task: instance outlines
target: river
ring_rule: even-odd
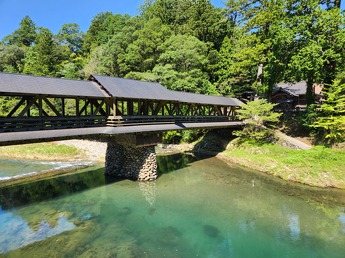
[[[0,257],[171,257],[259,257],[345,257],[345,192],[333,189],[320,189],[292,184],[243,168],[229,165],[214,157],[194,157],[190,155],[175,154],[158,157],[159,177],[155,182],[138,182],[105,178],[102,167],[92,166],[69,175],[60,176],[20,185],[0,187]],[[35,164],[15,163],[0,161],[0,170],[5,171],[24,170],[16,173],[31,173],[27,166],[35,168]],[[42,170],[51,169],[50,164],[43,164]]]

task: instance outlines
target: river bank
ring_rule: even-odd
[[[258,146],[244,145],[230,148],[223,152],[217,154],[217,157],[231,164],[235,163],[239,165],[253,169],[282,179],[286,181],[323,188],[332,188],[345,189],[345,170],[343,166],[345,163],[345,152],[326,148],[320,146],[307,150],[296,150],[284,148],[277,145],[267,145]]]
[[[257,146],[252,144],[239,144],[234,140],[230,142],[228,140],[222,143],[224,139],[217,137],[215,138],[202,140],[207,144],[200,144],[203,147],[197,146],[200,142],[192,144],[166,145],[160,144],[157,148],[157,155],[163,155],[167,153],[190,152],[196,151],[201,152],[206,152],[230,164],[237,164],[246,167],[292,182],[325,188],[334,188],[345,189],[345,170],[342,168],[345,163],[345,152],[342,150],[334,150],[322,147],[314,147],[309,150],[296,150],[270,144]],[[83,140],[70,140],[42,144],[22,145],[20,149],[16,146],[0,147],[0,157],[7,159],[26,159],[30,160],[63,161],[90,161],[101,164],[105,161],[106,143]],[[212,147],[217,146],[223,146],[220,150],[214,149],[202,148],[207,145]]]

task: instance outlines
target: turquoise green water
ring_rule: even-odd
[[[321,190],[306,187],[302,188],[287,184],[253,172],[230,166],[215,158],[208,158],[196,161],[186,157],[175,155],[160,158],[159,163],[161,174],[156,182],[148,183],[133,182],[128,180],[111,181],[103,176],[102,169],[81,172],[75,175],[59,177],[25,185],[0,189],[0,256],[7,257],[209,257],[345,257],[345,193],[341,191]]]
[[[16,160],[0,159],[0,180],[6,180],[12,177],[16,177],[36,173],[42,171],[47,171],[59,169],[67,169],[78,166],[86,166],[92,164],[91,162],[57,162],[23,161]]]

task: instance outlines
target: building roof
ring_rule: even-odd
[[[277,84],[275,89],[274,89],[272,94],[274,94],[279,91],[283,91],[294,96],[303,95],[305,95],[306,94],[307,84],[305,81],[301,81],[299,82],[294,83],[288,82],[281,82]]]
[[[41,77],[29,75],[25,75],[5,73],[0,72],[0,95],[44,95],[66,97],[76,97],[80,96],[87,97],[106,97],[105,93],[100,89],[98,85],[90,81],[73,80],[57,78],[47,77]]]
[[[94,80],[104,87],[109,94],[114,97],[121,98],[141,99],[160,100],[165,100],[178,101],[173,93],[164,87],[160,83],[154,82],[150,82],[128,79],[113,77],[97,75],[91,75],[89,79]]]
[[[184,92],[172,91],[176,97],[180,102],[187,103],[191,103],[215,105],[232,106],[240,106],[244,103],[239,100],[235,98],[234,98],[219,96],[206,95],[191,93]]]

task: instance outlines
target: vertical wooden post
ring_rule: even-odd
[[[128,100],[127,102],[128,104],[128,108],[127,106],[128,110],[128,115],[134,116],[132,115],[134,115],[133,112],[133,100]]]
[[[80,113],[79,108],[79,97],[78,97],[74,100],[76,100],[76,116],[79,117],[80,115],[79,111]]]
[[[117,116],[117,100],[115,97],[113,100],[113,115],[114,117]]]
[[[30,117],[30,109],[29,104],[30,106],[30,101],[28,97],[27,102],[27,107],[29,107],[27,110],[27,117]]]
[[[62,117],[65,117],[65,98],[61,98],[62,106]]]

